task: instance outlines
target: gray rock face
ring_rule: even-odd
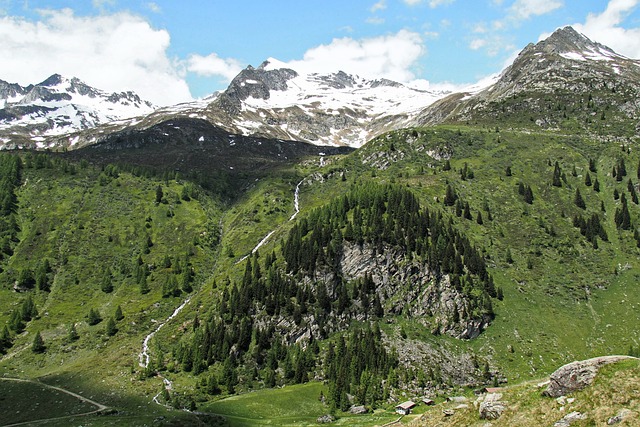
[[[356,415],[360,415],[365,414],[368,412],[365,406],[352,406],[349,410],[350,413]]]
[[[499,418],[507,407],[501,402],[497,401],[485,401],[480,403],[479,410],[479,415],[481,419],[491,420],[495,420]]]
[[[568,414],[558,421],[552,426],[557,427],[568,427],[575,422],[582,420],[586,418],[586,414],[583,414],[579,412],[575,411]]]
[[[551,375],[549,385],[543,394],[554,398],[566,395],[583,389],[592,384],[599,370],[602,366],[630,358],[629,356],[604,356],[582,361],[578,361],[570,363],[561,367]]]
[[[393,301],[392,313],[406,312],[415,317],[432,317],[434,323],[432,327],[435,332],[446,334],[461,339],[474,339],[491,323],[489,316],[474,316],[470,301],[449,282],[449,276],[435,277],[428,266],[415,260],[409,262],[398,249],[387,247],[381,252],[376,251],[369,245],[345,244],[340,266],[344,277],[351,280],[368,274],[372,276],[382,300],[389,299]],[[401,300],[392,300],[394,295],[399,294],[401,289],[404,296]]]

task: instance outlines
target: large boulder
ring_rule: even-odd
[[[481,419],[491,420],[495,420],[499,418],[502,414],[506,408],[506,407],[502,402],[498,401],[484,401],[480,403],[479,411],[479,415]]]
[[[578,361],[570,363],[561,367],[553,373],[550,377],[549,385],[543,394],[554,398],[566,395],[583,389],[592,384],[595,377],[598,371],[602,366],[630,358],[629,356],[604,356],[582,361]]]

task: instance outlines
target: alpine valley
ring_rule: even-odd
[[[130,92],[110,94],[59,74],[27,87],[0,81],[0,183],[0,425],[92,426],[303,425],[519,426],[640,424],[640,291],[640,61],[629,59],[567,27],[524,49],[509,67],[489,82],[458,93],[417,90],[389,80],[367,80],[347,73],[305,74],[273,59],[241,71],[224,91],[193,103],[157,108]],[[564,367],[549,377],[556,369],[571,362],[611,355]]]

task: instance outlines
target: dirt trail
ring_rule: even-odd
[[[31,425],[51,421],[68,419],[76,417],[85,416],[95,414],[108,409],[108,406],[104,405],[78,394],[62,388],[33,380],[13,378],[0,378],[0,381],[9,381],[29,383],[53,389],[69,395],[89,404],[96,406],[95,410],[83,413],[65,416],[48,418],[17,423],[3,425],[3,427],[9,427],[27,425]]]

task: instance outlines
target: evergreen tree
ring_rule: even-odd
[[[589,161],[589,171],[593,173],[596,173],[597,171],[596,163],[595,160],[590,158]]]
[[[470,207],[468,202],[465,202],[464,206],[463,217],[468,220],[471,220],[472,218],[471,212],[470,211]]]
[[[507,166],[505,170],[505,175],[508,177],[512,176],[512,171],[510,166]]]
[[[45,258],[38,266],[36,270],[35,278],[36,288],[41,291],[47,292],[50,290],[50,286],[48,282],[48,278],[47,276],[51,269],[48,259]]]
[[[560,187],[562,186],[561,177],[561,170],[558,162],[556,160],[554,167],[554,169],[552,181],[552,185],[556,187]]]
[[[112,336],[116,334],[118,330],[116,324],[116,323],[113,317],[110,317],[106,324],[105,331],[108,336]]]
[[[457,198],[457,196],[452,188],[450,184],[448,184],[446,188],[446,194],[445,192],[444,202],[445,206],[453,206]]]
[[[101,316],[98,310],[96,309],[91,308],[88,314],[88,324],[91,325],[95,325],[101,322],[102,320]]]
[[[531,187],[528,185],[527,185],[524,190],[524,195],[523,193],[524,199],[524,201],[529,204],[532,204],[534,199],[533,193]]]
[[[624,230],[629,230],[631,227],[631,220],[630,215],[627,204],[626,198],[623,193],[620,199],[621,201],[621,208],[616,209],[615,218],[615,223],[618,228]]]
[[[600,192],[600,185],[598,179],[596,178],[593,184],[593,190],[597,192]]]
[[[79,334],[78,334],[74,323],[71,323],[70,327],[69,328],[67,336],[67,340],[68,342],[72,342],[75,341],[79,339]]]
[[[483,219],[481,213],[481,211],[478,211],[476,219],[477,224],[482,225],[483,223]]]
[[[6,324],[4,326],[0,332],[0,354],[4,353],[4,352],[12,346],[12,341],[10,333],[8,328]]]
[[[119,304],[116,308],[114,315],[115,320],[118,321],[124,319],[124,316],[120,305]]]
[[[591,186],[592,184],[591,176],[590,175],[588,171],[585,175],[585,179],[584,182],[586,186]]]
[[[101,280],[101,284],[100,284],[102,292],[107,293],[111,293],[114,289],[111,278],[111,274],[107,271],[103,276]]]
[[[443,171],[447,171],[451,170],[451,168],[450,161],[447,159],[444,164],[443,167]]]
[[[584,200],[581,195],[579,190],[577,187],[574,199],[574,202],[576,206],[582,209],[586,209],[586,205]]]
[[[46,349],[46,347],[43,339],[40,333],[41,332],[37,332],[34,338],[31,349],[33,353],[43,353]]]
[[[159,184],[156,188],[155,193],[155,201],[156,205],[161,203],[164,195],[163,192],[162,188]]]

